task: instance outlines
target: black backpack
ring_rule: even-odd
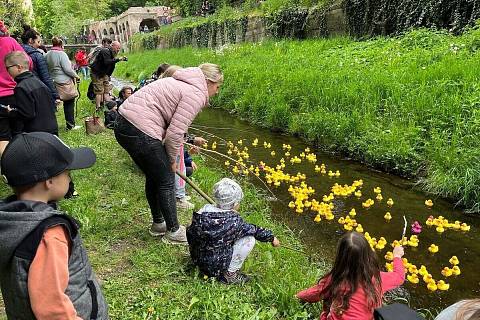
[[[407,306],[403,304],[398,303],[394,303],[374,310],[374,319],[377,320],[425,320],[425,318],[420,315],[415,311],[411,309]]]

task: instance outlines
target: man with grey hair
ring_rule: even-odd
[[[111,89],[110,78],[115,68],[117,62],[122,61],[127,61],[127,57],[115,58],[121,49],[121,44],[117,41],[113,41],[110,45],[100,49],[94,60],[90,66],[91,68],[91,76],[95,95],[96,109],[99,110],[103,102],[109,99],[109,94]]]
[[[216,205],[208,204],[192,215],[192,223],[187,229],[187,237],[192,260],[199,268],[201,272],[211,277],[215,277],[220,281],[227,284],[243,284],[249,280],[248,276],[240,272],[241,267],[255,245],[255,240],[263,242],[270,242],[275,248],[281,244],[271,231],[246,222],[241,217],[238,212],[243,195],[240,185],[231,179],[224,178],[214,185],[213,192]]]

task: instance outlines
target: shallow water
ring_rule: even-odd
[[[478,275],[477,256],[480,251],[480,236],[478,232],[480,225],[480,217],[466,216],[450,202],[413,190],[413,182],[398,177],[372,170],[357,162],[338,158],[319,151],[298,138],[273,132],[250,124],[222,110],[207,108],[195,119],[190,132],[208,138],[210,147],[213,141],[217,141],[217,151],[225,153],[227,149],[222,138],[236,143],[240,139],[246,139],[242,145],[249,148],[250,162],[255,165],[262,161],[271,166],[275,166],[283,156],[287,165],[284,171],[290,173],[300,172],[307,175],[306,183],[317,191],[312,197],[320,201],[324,194],[329,194],[334,183],[351,185],[354,180],[363,179],[362,195],[360,199],[354,196],[337,198],[333,201],[335,205],[335,219],[330,221],[323,219],[318,224],[313,221],[315,213],[307,211],[299,215],[286,205],[292,200],[286,185],[270,188],[279,200],[270,202],[274,218],[284,223],[295,232],[305,245],[307,252],[333,263],[336,243],[345,230],[337,221],[340,216],[346,216],[351,209],[355,208],[357,212],[356,220],[375,238],[385,237],[389,244],[381,251],[377,250],[382,266],[386,263],[384,256],[387,251],[391,251],[390,243],[396,239],[400,239],[404,225],[402,215],[408,219],[407,236],[410,237],[410,224],[417,219],[422,225],[423,230],[419,237],[420,242],[417,248],[405,247],[405,257],[418,267],[425,265],[435,280],[443,279],[451,285],[448,291],[429,292],[422,280],[416,285],[406,281],[403,287],[411,293],[411,307],[438,310],[461,299],[476,297],[480,296],[480,279]],[[317,155],[317,164],[325,163],[327,170],[340,171],[342,176],[331,178],[314,171],[314,165],[303,159],[301,164],[290,165],[289,158],[284,157],[283,143],[292,145],[291,156],[298,155],[308,147]],[[431,214],[435,217],[442,215],[451,222],[459,220],[472,226],[470,232],[462,232],[448,229],[442,234],[437,233],[434,227],[425,226],[425,221]],[[457,255],[462,275],[445,278],[440,274],[444,266],[450,266],[449,260],[453,255]],[[362,208],[362,202],[369,198],[375,199],[375,203],[369,210]],[[384,200],[378,202],[375,198],[374,187],[381,187]],[[224,166],[225,159],[215,155],[219,161],[209,160],[216,166],[232,171]],[[433,243],[440,247],[439,253],[432,254],[426,249]],[[434,205],[430,210],[424,203],[426,199],[433,199]],[[388,223],[383,217],[387,211],[391,212],[393,218]],[[395,204],[390,208],[386,205],[387,198],[392,198]],[[250,178],[257,186],[265,188],[258,179]],[[262,146],[264,141],[271,143],[271,149],[266,149]],[[252,141],[256,138],[260,139],[257,147],[252,147]],[[120,87],[126,83],[115,79],[115,86]],[[218,137],[209,136],[193,128],[200,129]],[[270,154],[273,149],[276,153],[275,157]]]
[[[316,190],[314,198],[321,201],[323,194],[329,194],[334,183],[351,185],[354,180],[363,179],[362,195],[360,199],[354,196],[337,198],[333,201],[335,205],[335,219],[330,221],[323,219],[318,224],[313,221],[315,213],[306,211],[299,215],[287,206],[292,199],[285,185],[270,188],[280,200],[271,202],[274,217],[289,226],[303,241],[308,251],[325,257],[332,263],[335,252],[336,243],[344,231],[342,226],[337,221],[339,216],[346,216],[351,209],[355,208],[357,212],[356,219],[372,237],[385,237],[388,243],[401,238],[404,224],[402,215],[408,219],[407,237],[411,236],[410,224],[417,220],[423,225],[423,231],[419,236],[420,242],[417,248],[405,247],[405,257],[419,268],[423,263],[436,280],[445,279],[450,285],[449,291],[437,291],[433,293],[427,290],[426,285],[422,280],[416,285],[406,282],[404,286],[411,293],[411,305],[417,308],[425,308],[434,309],[443,307],[464,298],[478,297],[480,290],[480,279],[478,275],[477,255],[480,251],[480,237],[478,233],[480,225],[480,218],[465,215],[450,202],[413,190],[412,182],[395,176],[372,170],[357,162],[340,159],[324,153],[315,151],[314,147],[295,137],[279,134],[254,126],[233,116],[223,110],[206,108],[197,118],[192,126],[236,143],[240,139],[246,139],[241,146],[249,146],[250,162],[258,164],[261,160],[271,166],[277,165],[283,156],[287,164],[285,172],[294,173],[300,172],[306,174],[308,184]],[[301,164],[291,165],[282,148],[283,143],[292,145],[291,156],[298,155],[308,147],[317,154],[317,164],[325,163],[327,170],[341,171],[341,177],[333,178],[315,172],[314,165],[303,159]],[[425,226],[425,221],[431,214],[435,217],[441,215],[450,221],[460,220],[472,226],[468,233],[449,229],[442,234],[437,233],[434,227]],[[457,256],[460,262],[461,275],[444,278],[441,274],[442,267],[450,266],[449,260],[453,255]],[[225,147],[220,139],[203,134],[211,142],[218,141],[217,151],[225,153]],[[374,187],[381,187],[384,199],[378,203],[375,199]],[[375,204],[367,210],[360,205],[369,197],[375,200]],[[383,266],[385,252],[392,250],[388,244],[385,249],[377,252]],[[426,249],[433,243],[440,247],[439,253],[432,254]],[[431,198],[435,205],[430,209],[425,206],[424,201]],[[393,218],[388,223],[383,217],[387,211],[391,212]],[[395,204],[390,208],[386,205],[387,198],[392,198]],[[263,141],[271,143],[272,149],[263,148]],[[257,147],[252,147],[251,143],[256,138],[260,139]],[[259,186],[264,186],[256,179],[249,179]],[[217,165],[225,167],[223,158]],[[191,132],[199,135],[203,133],[192,129]],[[270,154],[273,149],[276,153],[275,157]],[[213,129],[222,127],[231,129]]]

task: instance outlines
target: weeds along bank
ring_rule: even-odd
[[[247,273],[253,275],[254,280],[240,289],[238,286],[226,286],[200,276],[191,266],[187,247],[165,245],[157,238],[151,237],[147,231],[152,219],[144,193],[144,175],[134,165],[127,153],[119,146],[110,130],[95,136],[86,136],[84,130],[65,132],[64,116],[60,111],[57,116],[61,138],[71,147],[86,146],[93,148],[97,155],[97,162],[94,168],[72,172],[75,183],[80,196],[71,200],[61,202],[61,207],[80,222],[82,235],[93,267],[100,279],[109,306],[111,319],[303,319],[316,317],[320,312],[319,306],[302,306],[293,296],[299,290],[314,283],[325,273],[326,267],[319,262],[313,263],[303,254],[265,244],[258,243],[244,266]],[[249,222],[271,228],[282,242],[300,250],[301,246],[291,231],[270,219],[270,210],[262,193],[249,184],[242,183],[245,195],[241,210],[243,217]],[[214,183],[227,174],[201,165],[193,177],[203,190],[210,191]],[[86,86],[82,83],[82,96],[78,112],[78,123],[85,116],[91,113],[94,106],[85,99]],[[183,225],[191,220],[191,213],[179,211],[179,219]],[[12,193],[5,183],[0,183],[0,194],[2,198]],[[205,203],[193,193],[193,198],[197,209]],[[2,309],[3,304],[0,297],[0,319],[6,319]]]
[[[480,90],[478,64],[480,41],[480,30],[475,28],[458,37],[442,32],[423,30],[412,31],[398,37],[373,39],[368,41],[358,42],[343,38],[320,40],[268,42],[225,47],[216,51],[187,48],[129,54],[129,64],[118,65],[116,75],[135,80],[149,75],[160,63],[167,62],[189,67],[207,61],[220,64],[225,72],[225,82],[218,97],[211,104],[234,112],[256,124],[277,130],[299,135],[329,151],[340,152],[383,170],[415,178],[425,190],[457,200],[469,209],[479,210],[480,188],[480,172],[478,166],[480,155],[480,110]]]

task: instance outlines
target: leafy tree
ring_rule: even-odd
[[[79,1],[75,0],[34,0],[34,9],[36,25],[39,31],[47,38],[56,35],[71,35],[80,33],[85,22],[90,19],[100,20],[110,16],[109,4],[111,0],[83,0]]]
[[[8,27],[11,34],[18,34],[23,30],[21,25],[30,23],[28,11],[24,6],[22,0],[0,0],[0,19],[4,20],[5,23]]]

